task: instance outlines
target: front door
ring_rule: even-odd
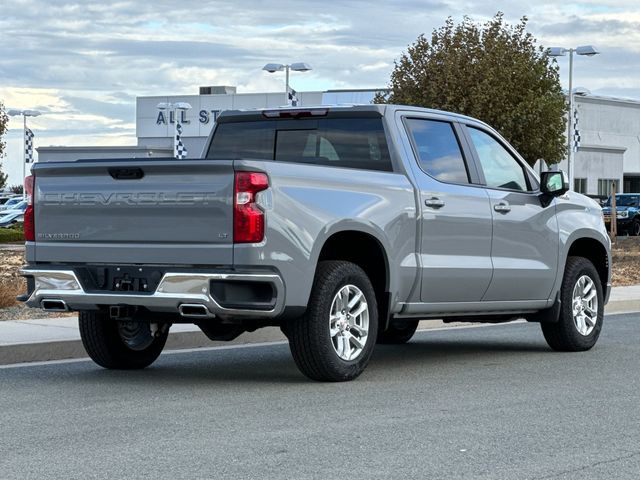
[[[546,207],[542,205],[537,189],[520,161],[491,132],[468,126],[467,130],[471,142],[474,147],[490,200],[493,222],[492,259],[494,271],[492,280],[483,300],[494,301],[544,300],[549,298],[557,274],[559,249],[559,235],[554,202]]]

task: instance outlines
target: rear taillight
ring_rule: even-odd
[[[35,241],[35,228],[34,215],[35,193],[35,178],[32,174],[24,178],[24,188],[27,198],[28,204],[24,213],[24,221],[23,225],[25,241]]]
[[[255,172],[235,172],[235,179],[234,202],[234,243],[257,243],[262,241],[264,237],[264,212],[256,205],[256,194],[268,188],[269,187],[267,174]]]

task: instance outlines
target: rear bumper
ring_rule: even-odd
[[[135,306],[144,307],[151,311],[173,313],[192,318],[236,317],[269,318],[277,317],[283,312],[285,295],[283,281],[277,273],[212,273],[190,272],[166,272],[163,276],[154,292],[144,293],[111,291],[99,292],[88,292],[84,290],[81,283],[73,270],[55,269],[43,269],[31,267],[23,267],[20,272],[27,279],[30,286],[25,303],[30,308],[43,308],[43,304],[52,305],[60,305],[69,310],[89,310],[107,306]],[[273,299],[268,306],[261,305],[257,308],[244,307],[225,308],[211,295],[211,281],[224,282],[258,282],[270,284],[273,290]],[[185,310],[194,311],[183,306],[205,306],[200,310],[201,314],[184,314]]]

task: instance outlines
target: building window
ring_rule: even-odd
[[[603,196],[607,196],[611,195],[612,187],[613,183],[618,181],[617,179],[598,179],[598,195]],[[620,191],[619,186],[619,181],[616,188],[618,192]]]
[[[636,176],[625,176],[624,181],[624,192],[629,193],[640,193],[640,177]]]
[[[587,193],[587,179],[585,178],[575,178],[574,181],[574,191],[578,193],[585,194]]]

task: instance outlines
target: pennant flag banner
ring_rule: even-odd
[[[298,104],[297,92],[292,88],[290,88],[288,94],[289,101],[292,106],[297,106]]]
[[[25,163],[33,163],[33,144],[34,134],[29,128],[25,128]]]
[[[187,150],[182,142],[181,138],[183,129],[182,125],[178,122],[178,117],[176,114],[176,120],[175,124],[176,126],[176,130],[174,144],[174,157],[177,159],[185,159],[188,153]]]
[[[578,110],[574,108],[574,118],[573,125],[574,129],[573,134],[573,152],[577,152],[580,146],[581,138],[580,131],[578,127],[578,120],[579,122],[578,114]]]

